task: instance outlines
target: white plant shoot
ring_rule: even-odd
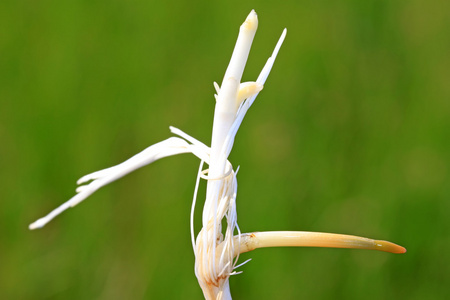
[[[405,253],[405,248],[389,242],[348,235],[310,232],[284,231],[241,233],[237,223],[236,203],[237,187],[236,171],[228,160],[236,134],[248,110],[261,90],[269,74],[286,35],[286,29],[284,29],[273,52],[255,82],[240,82],[258,24],[257,14],[252,10],[240,28],[239,35],[231,59],[220,86],[214,82],[216,103],[213,122],[211,148],[175,127],[170,127],[171,132],[179,137],[172,137],[151,146],[120,164],[82,177],[78,180],[77,184],[85,184],[78,187],[76,195],[44,217],[31,224],[30,229],[40,228],[69,207],[75,206],[100,188],[139,168],[165,157],[183,153],[192,153],[201,160],[197,178],[191,212],[191,236],[195,259],[195,274],[206,299],[231,299],[229,276],[240,273],[236,271],[239,254],[263,247],[326,247],[367,249],[384,251],[394,253]],[[202,217],[202,228],[197,235],[194,231],[194,211],[200,179],[207,180],[207,188]],[[209,169],[203,169],[204,162],[209,165]],[[226,224],[226,228],[222,228],[222,224]]]

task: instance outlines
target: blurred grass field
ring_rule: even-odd
[[[448,298],[450,279],[450,200],[450,2],[445,0],[289,1],[164,1],[4,1],[0,5],[0,299],[202,299],[202,294],[193,272],[194,261],[189,232],[189,212],[198,164],[195,157],[186,155],[163,159],[104,188],[39,231],[28,231],[28,225],[74,195],[75,181],[84,174],[117,164],[148,146],[170,136],[168,125],[174,125],[209,145],[214,105],[212,81],[221,81],[232,51],[239,27],[252,8],[259,14],[259,26],[243,80],[255,80],[285,26],[289,32],[267,83],[243,123],[230,158],[236,168],[239,164],[238,214],[241,231],[298,230],[344,233],[389,240],[406,247],[408,252],[402,255],[343,249],[285,248],[264,249],[242,255],[242,260],[252,257],[243,274],[231,278],[231,290],[235,299],[438,299]],[[197,230],[203,201],[200,196],[197,212]]]

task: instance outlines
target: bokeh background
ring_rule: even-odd
[[[235,167],[239,165],[238,219],[242,232],[270,230],[301,230],[345,233],[389,240],[407,247],[408,253],[401,255],[355,250],[303,248],[269,248],[242,255],[242,259],[253,258],[230,283],[234,299],[444,299],[449,294],[450,274],[450,186],[450,2],[446,0],[286,1],[89,1],[2,1],[0,5],[0,299],[202,299],[193,270],[194,259],[189,236],[189,212],[199,160],[189,154],[163,159],[104,188],[39,231],[28,231],[27,225],[74,195],[75,183],[80,176],[118,163],[148,146],[170,136],[168,125],[173,125],[209,144],[214,104],[212,81],[221,81],[241,23],[253,7],[259,15],[259,26],[243,80],[255,80],[285,26],[289,32],[267,83],[243,123],[230,158]],[[200,196],[197,220],[203,203]]]

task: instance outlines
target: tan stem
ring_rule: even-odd
[[[235,247],[234,256],[260,248],[271,247],[319,247],[342,248],[376,250],[393,253],[406,253],[406,248],[387,241],[379,240],[375,240],[367,238],[350,235],[316,232],[294,231],[275,231],[271,232],[258,232],[242,234],[241,236],[234,236],[235,245],[240,245]],[[219,249],[218,253],[221,253]]]

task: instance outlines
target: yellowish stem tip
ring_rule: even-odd
[[[374,250],[378,250],[393,253],[399,254],[406,253],[406,248],[388,241],[380,240],[375,240],[376,246],[377,247],[372,249]]]
[[[246,30],[249,30],[256,31],[258,24],[258,20],[256,12],[253,10],[252,10],[242,25],[242,28]]]

